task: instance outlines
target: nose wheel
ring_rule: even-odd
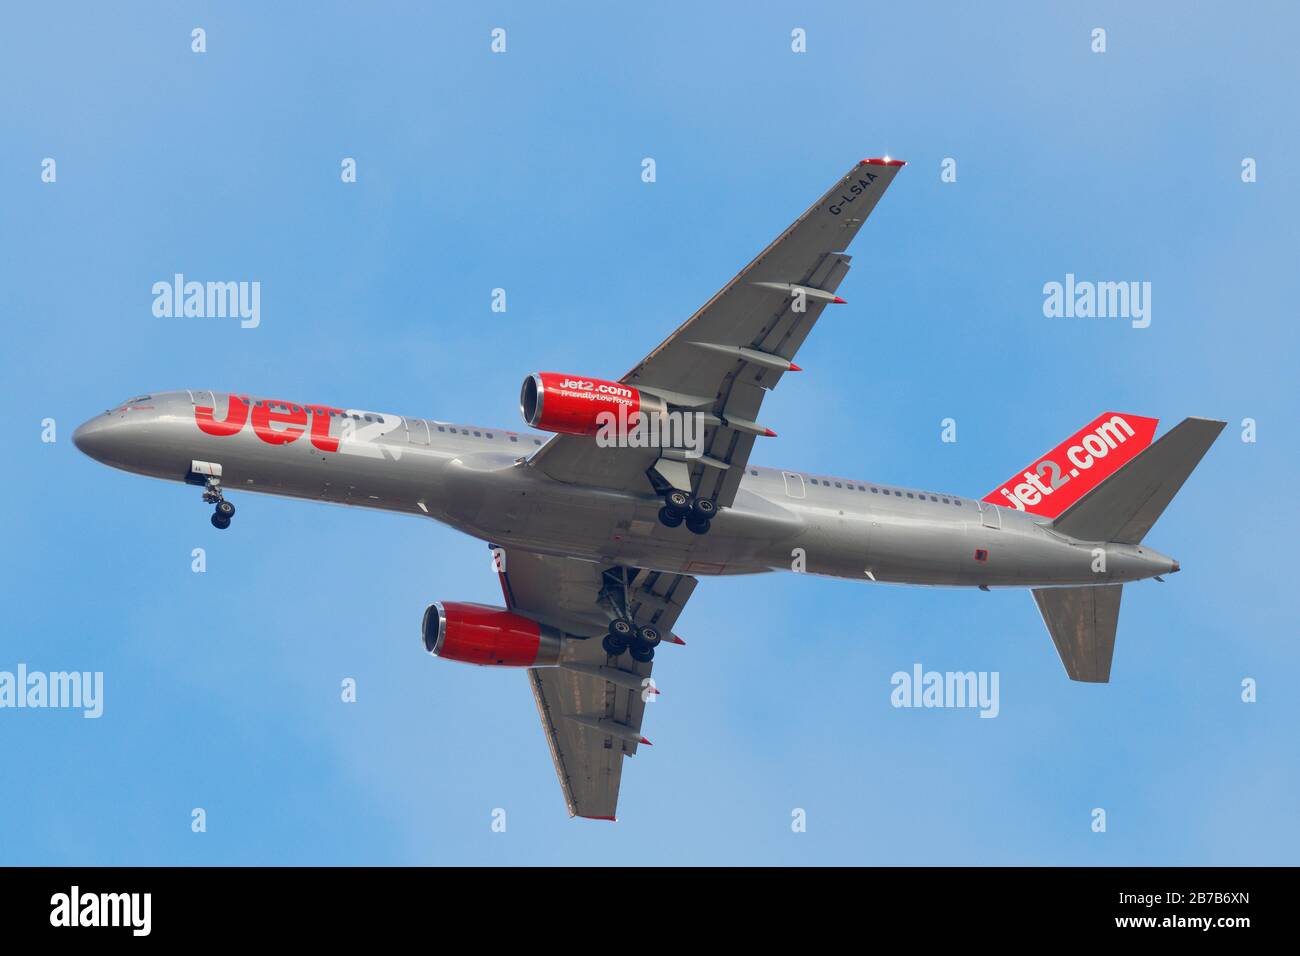
[[[207,503],[214,505],[214,511],[210,520],[214,527],[221,530],[227,529],[230,525],[236,509],[232,503],[224,499],[219,481],[215,479],[209,479],[205,486],[203,500]]]
[[[214,527],[223,530],[230,526],[235,510],[235,506],[231,503],[223,499],[217,502],[210,520]]]

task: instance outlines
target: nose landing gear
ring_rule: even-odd
[[[220,530],[227,529],[230,525],[236,509],[232,503],[224,499],[219,479],[210,477],[204,486],[203,499],[206,503],[214,504],[214,511],[210,519],[213,526]]]

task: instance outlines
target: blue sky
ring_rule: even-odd
[[[0,485],[6,505],[0,668],[104,671],[105,714],[0,710],[0,864],[443,863],[1297,863],[1297,595],[1286,574],[1296,533],[1295,254],[1297,240],[1295,7],[1176,4],[852,5],[393,5],[133,4],[130,9],[61,3],[6,6],[0,31],[3,377],[11,428]],[[537,368],[619,377],[859,158],[887,153],[909,161],[857,241],[843,306],[826,315],[763,414],[781,438],[760,444],[754,462],[979,495],[1104,410],[1226,418],[1229,427],[1147,540],[1184,564],[1180,576],[1126,588],[1111,685],[1067,682],[1029,594],[890,588],[785,575],[703,582],[678,625],[690,646],[662,651],[655,670],[664,694],[644,726],[656,745],[627,763],[617,825],[568,821],[524,676],[429,659],[418,645],[418,618],[431,599],[498,601],[486,547],[432,522],[247,495],[232,533],[212,530],[197,490],[105,470],[71,446],[74,425],[133,393],[183,387],[231,389],[516,428],[518,383]],[[150,286],[174,274],[262,282],[262,325],[152,316]],[[999,671],[1001,714],[891,708],[889,675],[919,662],[929,669]],[[1152,282],[1152,324],[1043,317],[1042,285],[1077,277]],[[341,158],[357,159],[358,183],[340,183]],[[489,31],[507,30],[507,53],[490,54]],[[358,681],[357,703],[339,702],[342,678]],[[208,53],[189,51],[193,27],[206,28]],[[508,312],[489,311],[492,288],[507,289]],[[790,52],[792,28],[807,30],[808,53]],[[958,442],[939,441],[943,418],[958,420]],[[1107,53],[1090,52],[1092,28],[1107,29]],[[57,159],[57,183],[40,182],[42,158]],[[1240,701],[1242,679],[1258,680],[1258,703]],[[1090,831],[1092,808],[1107,809],[1107,833]],[[957,183],[939,181],[944,157],[957,159]],[[191,833],[193,807],[207,810],[208,832]],[[207,573],[190,572],[194,547],[207,549]],[[642,158],[657,160],[657,183],[640,181]],[[1241,182],[1242,158],[1257,160],[1258,182]],[[790,832],[794,807],[807,810],[807,833]],[[1242,419],[1258,421],[1258,442],[1241,442]],[[58,421],[58,441],[39,440],[45,417]],[[507,832],[491,832],[492,809],[507,810]]]

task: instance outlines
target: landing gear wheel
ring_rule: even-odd
[[[679,513],[673,511],[669,506],[666,505],[659,510],[658,517],[660,522],[667,527],[672,528],[678,527],[683,523],[684,517]]]
[[[712,499],[706,498],[695,498],[692,503],[691,510],[694,517],[707,521],[712,519],[716,512],[716,504]]]
[[[688,530],[695,534],[700,535],[706,534],[709,530],[710,524],[709,520],[703,520],[693,515],[686,519],[685,523]]]
[[[230,502],[224,499],[217,502],[215,506],[215,514],[226,519],[228,524],[235,512],[235,506]]]
[[[654,648],[661,642],[662,638],[660,632],[654,627],[650,625],[644,625],[637,630],[637,636],[636,645],[641,647]]]
[[[632,659],[637,662],[642,663],[647,663],[653,660],[655,653],[654,647],[647,647],[638,645],[632,647],[629,652]]]
[[[602,646],[606,652],[612,656],[617,656],[627,649],[634,639],[635,630],[631,622],[622,618],[615,618],[609,625],[608,632],[602,640]]]
[[[684,517],[690,512],[691,506],[691,498],[689,494],[683,491],[677,490],[672,490],[664,495],[665,506],[668,510]]]
[[[221,530],[227,529],[230,526],[231,522],[230,518],[222,516],[220,513],[214,513],[210,519],[213,526]]]

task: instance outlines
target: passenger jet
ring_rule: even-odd
[[[824,310],[844,304],[837,292],[851,266],[846,250],[904,163],[886,157],[857,163],[699,310],[617,382],[586,375],[539,372],[523,380],[520,409],[525,422],[546,436],[233,392],[182,390],[137,396],[79,426],[73,441],[88,456],[119,469],[200,486],[216,529],[230,527],[237,493],[249,491],[382,509],[440,521],[491,545],[505,607],[441,600],[426,608],[421,630],[424,649],[439,657],[473,664],[525,668],[570,816],[614,819],[624,758],[648,743],[641,729],[656,649],[685,643],[673,630],[700,576],[794,570],[878,583],[1031,590],[1070,680],[1108,682],[1123,585],[1179,571],[1178,562],[1144,544],[1145,536],[1226,423],[1189,417],[1155,440],[1156,420],[1108,411],[982,498],[750,464],[754,444],[775,435],[760,419],[763,400],[796,366],[795,355]],[[694,441],[678,440],[690,429],[662,429],[673,441],[632,441],[632,425],[673,420],[695,425]]]

